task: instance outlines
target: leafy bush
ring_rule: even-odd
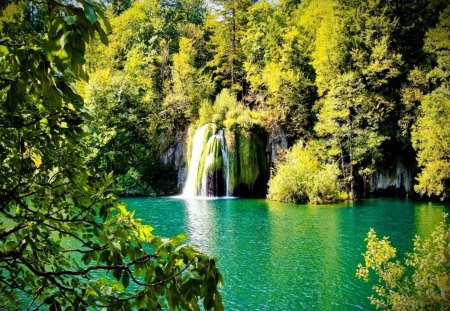
[[[372,287],[376,294],[369,297],[372,304],[381,309],[398,310],[449,310],[450,300],[450,227],[446,222],[446,214],[443,220],[434,231],[429,239],[422,241],[418,235],[414,240],[414,252],[407,254],[404,264],[397,259],[397,252],[387,237],[378,238],[374,229],[370,229],[366,239],[367,245],[367,250],[364,254],[364,265],[358,264],[357,277],[368,283],[370,270],[374,271],[378,278],[378,282]]]
[[[118,175],[118,186],[124,194],[129,195],[155,195],[155,191],[147,184],[142,180],[142,176],[135,168],[131,167],[125,175]]]
[[[261,117],[259,113],[250,109],[237,101],[235,95],[228,89],[223,89],[216,97],[214,104],[212,104],[207,101],[202,102],[199,113],[199,118],[197,122],[198,126],[209,123],[213,123],[220,127],[224,127],[228,129],[235,129],[238,127],[244,129],[251,129],[256,126],[259,126]]]
[[[268,199],[276,201],[289,202],[307,202],[315,204],[336,202],[340,197],[340,192],[338,189],[338,180],[339,170],[336,164],[325,164],[318,156],[313,144],[304,148],[301,144],[297,144],[292,149],[287,152],[285,160],[276,162],[275,173],[269,181]]]

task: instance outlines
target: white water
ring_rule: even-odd
[[[208,172],[211,165],[213,164],[214,160],[214,155],[215,154],[211,153],[206,156],[202,174],[201,184],[200,187],[200,196],[205,197],[209,196],[208,195],[207,191],[208,183]],[[216,135],[212,135],[208,140],[206,147],[207,150],[210,150],[209,146],[213,144],[214,140],[216,139]]]
[[[226,190],[225,194],[226,198],[231,196],[230,190],[229,192],[230,178],[230,169],[228,152],[226,147],[224,133],[223,129],[222,129],[218,132],[217,136],[220,141],[221,145],[221,148],[222,156],[225,168],[226,186]]]
[[[192,151],[186,183],[181,196],[183,198],[208,198],[208,178],[207,173],[210,166],[214,161],[214,154],[207,155],[204,164],[203,171],[199,173],[199,166],[202,154],[205,149],[209,149],[208,146],[216,140],[220,141],[222,157],[225,171],[225,179],[226,185],[225,194],[225,198],[231,198],[230,188],[229,190],[230,182],[230,170],[229,157],[225,141],[223,128],[214,135],[209,138],[207,144],[203,145],[206,130],[208,125],[204,125],[195,132],[192,143]],[[196,185],[198,174],[202,174],[200,189],[197,189]]]
[[[203,149],[203,144],[204,138],[208,125],[206,124],[203,126],[194,133],[192,144],[192,149],[191,158],[189,164],[188,174],[185,185],[182,195],[184,197],[195,197],[197,194],[196,183],[198,172],[199,165]]]
[[[214,135],[210,137],[206,145],[206,149],[209,150],[209,146],[213,144],[215,140],[219,140],[221,148],[223,163],[225,170],[225,197],[230,197],[231,195],[229,190],[230,178],[229,158],[228,153],[225,142],[224,133],[223,128]],[[202,178],[200,190],[200,194],[203,198],[208,196],[208,182],[207,184],[209,167],[214,163],[214,154],[208,154],[206,157],[202,175]]]

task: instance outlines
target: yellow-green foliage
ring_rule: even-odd
[[[390,243],[388,238],[379,239],[374,229],[370,229],[366,239],[367,245],[367,250],[363,255],[365,265],[359,264],[357,270],[357,277],[367,282],[369,278],[369,271],[373,270],[377,276],[377,282],[373,287],[375,294],[369,297],[371,302],[377,309],[390,310],[448,310],[450,303],[450,226],[446,223],[445,214],[444,219],[431,235],[429,239],[422,241],[417,235],[414,241],[414,253],[407,254],[404,264],[398,260],[396,250]]]
[[[450,191],[449,187],[450,181],[450,163],[449,159],[450,149],[450,91],[444,87],[442,87],[430,94],[426,95],[421,105],[421,117],[418,119],[416,128],[412,131],[413,145],[418,152],[417,157],[418,163],[423,169],[417,178],[418,183],[415,187],[415,190],[422,195],[436,195],[443,199],[450,195]]]
[[[420,114],[415,127],[412,132],[412,140],[414,148],[417,150],[417,159],[418,163],[423,169],[417,179],[418,183],[414,189],[420,194],[429,196],[434,195],[444,199],[450,195],[450,162],[449,158],[450,150],[450,76],[448,68],[450,61],[450,40],[448,34],[448,30],[450,26],[450,4],[441,14],[438,25],[427,33],[425,44],[427,52],[432,53],[436,58],[437,65],[428,73],[427,78],[440,84],[433,92],[423,97],[420,106]]]
[[[342,62],[341,57],[342,53],[339,49],[339,43],[342,39],[342,21],[338,14],[338,1],[334,0],[311,0],[313,1],[302,2],[299,11],[298,25],[310,36],[312,49],[311,54],[313,61],[312,63],[317,74],[316,81],[320,95],[329,88],[329,83],[338,73],[337,69]]]
[[[213,123],[219,127],[224,127],[229,129],[233,129],[238,127],[248,129],[260,124],[260,114],[257,112],[250,109],[242,104],[237,102],[235,95],[231,93],[229,89],[223,89],[217,96],[213,106],[207,101],[203,101],[200,108],[199,118],[196,124],[200,126],[207,123]]]
[[[203,102],[200,109],[200,113],[198,123],[200,125],[207,123],[212,123],[222,126],[226,118],[227,112],[236,108],[238,104],[236,99],[234,95],[227,89],[223,89],[217,96],[215,101],[213,105],[206,101]]]
[[[196,127],[200,127],[205,124],[212,122],[212,117],[214,114],[214,106],[207,100],[203,100],[201,103],[199,111],[199,118],[196,123]]]
[[[340,193],[338,189],[338,178],[339,170],[336,164],[326,164],[321,161],[313,145],[305,147],[298,144],[288,151],[285,161],[276,163],[276,170],[269,182],[268,199],[276,201],[289,202],[307,202],[316,204],[336,202],[340,197]]]
[[[251,133],[246,131],[240,131],[238,138],[238,144],[239,166],[239,182],[248,186],[252,186],[258,177],[259,173],[258,157],[257,148],[254,140]]]

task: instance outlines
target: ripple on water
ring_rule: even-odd
[[[412,249],[412,239],[416,233],[428,236],[435,225],[440,222],[442,211],[450,211],[449,205],[439,204],[418,203],[408,200],[386,199],[369,200],[352,205],[312,206],[272,203],[261,200],[183,200],[179,198],[139,198],[125,200],[143,221],[154,226],[157,234],[171,236],[186,232],[189,236],[190,242],[199,246],[202,251],[219,258],[219,265],[225,281],[222,291],[226,310],[373,310],[367,298],[371,292],[370,285],[355,278],[356,266],[362,259],[361,253],[365,250],[364,237],[372,226],[380,236],[390,236],[393,244],[401,254]]]

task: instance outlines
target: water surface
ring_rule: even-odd
[[[222,292],[226,310],[374,310],[367,298],[371,294],[370,286],[355,278],[356,266],[362,259],[361,253],[365,251],[364,237],[372,226],[380,236],[388,236],[400,253],[412,250],[412,239],[416,234],[427,238],[433,229],[442,219],[442,213],[450,211],[449,205],[394,199],[373,199],[351,204],[312,206],[274,203],[261,200],[185,200],[174,198],[135,198],[122,200],[128,203],[130,210],[136,210],[136,216],[155,228],[155,233],[164,236],[173,236],[186,232],[190,237],[189,242],[196,245],[204,252],[219,259],[219,266],[225,279]]]

